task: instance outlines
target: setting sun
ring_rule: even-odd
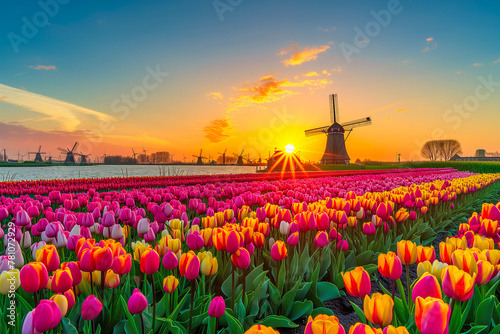
[[[290,154],[290,153],[294,152],[295,148],[292,144],[287,144],[289,145],[286,145],[285,149],[286,153]]]

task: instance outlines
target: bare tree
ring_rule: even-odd
[[[421,150],[421,156],[432,161],[435,161],[440,157],[441,153],[439,141],[429,141],[424,144],[424,145]]]
[[[459,141],[450,139],[451,140],[442,140],[438,141],[439,143],[440,155],[443,160],[446,161],[450,160],[454,155],[463,153],[462,150],[460,142]]]

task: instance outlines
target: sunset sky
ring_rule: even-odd
[[[346,143],[351,159],[395,160],[398,151],[404,160],[418,160],[420,148],[426,140],[444,138],[459,139],[466,155],[473,155],[476,149],[483,148],[490,152],[500,151],[500,3],[496,1],[456,1],[451,3],[419,0],[385,1],[265,1],[261,0],[173,1],[95,1],[42,0],[38,1],[9,1],[2,4],[0,50],[0,148],[6,148],[10,157],[39,147],[57,157],[57,147],[71,147],[75,141],[81,142],[80,150],[93,155],[112,154],[128,155],[145,147],[150,152],[165,150],[188,159],[202,148],[213,157],[227,148],[229,152],[246,152],[267,157],[269,151],[292,143],[306,161],[321,159],[326,139],[324,135],[306,138],[304,130],[329,124],[328,94],[338,93],[341,122],[371,115],[374,125],[354,130]]]

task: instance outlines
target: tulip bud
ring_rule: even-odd
[[[217,318],[221,318],[225,313],[225,303],[223,298],[219,296],[213,298],[209,306],[209,308],[208,313],[210,317]]]
[[[163,289],[166,293],[170,293],[174,292],[177,287],[179,283],[179,280],[175,277],[171,275],[166,277],[165,276],[163,283]]]
[[[136,288],[133,292],[127,303],[127,306],[129,311],[132,315],[141,313],[147,308],[148,304],[146,297],[142,294],[140,290]]]

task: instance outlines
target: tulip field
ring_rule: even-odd
[[[500,174],[478,174],[447,168],[344,171],[300,173],[54,180],[0,182],[0,333],[175,333],[263,333],[351,334],[366,333],[471,333],[500,333],[500,235]],[[340,304],[345,304],[345,312],[336,312]]]

